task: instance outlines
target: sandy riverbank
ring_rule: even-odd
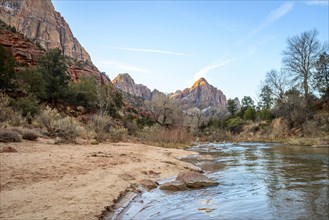
[[[0,219],[96,219],[103,211],[105,206],[111,206],[116,198],[128,188],[134,184],[138,184],[143,179],[156,180],[176,175],[181,171],[194,166],[176,159],[176,157],[184,156],[193,153],[182,150],[161,148],[139,144],[126,143],[90,145],[74,145],[70,144],[60,145],[54,145],[52,140],[43,139],[37,142],[28,142],[4,144],[0,142],[0,148],[10,146],[16,149],[18,153],[0,153]]]

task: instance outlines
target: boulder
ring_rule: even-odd
[[[215,181],[214,181],[202,174],[194,171],[189,171],[185,172],[180,172],[176,179],[178,181],[184,182],[188,188],[199,188],[218,185],[219,184]]]
[[[218,183],[217,182],[210,179],[204,175],[200,173],[193,171],[189,171],[185,172],[180,172],[175,181],[168,182],[161,185],[159,189],[166,190],[178,191],[187,190],[188,188],[192,188],[194,189],[218,185]]]
[[[158,185],[153,181],[149,179],[144,179],[140,181],[140,183],[141,185],[149,190],[156,188],[157,188]]]
[[[161,185],[160,184],[160,189],[164,190],[177,191],[183,191],[188,189],[188,188],[184,182],[178,181],[171,181],[173,182],[168,182]]]

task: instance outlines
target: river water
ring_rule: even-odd
[[[230,143],[226,144],[209,144],[194,146],[189,149],[200,153],[196,156],[182,159],[202,167],[207,176],[219,182],[218,186],[201,189],[176,192],[163,191],[159,189],[144,193],[130,204],[126,210],[119,215],[116,219],[329,219],[329,148],[317,148],[298,146],[287,146],[280,144],[256,143],[241,143],[235,144]]]

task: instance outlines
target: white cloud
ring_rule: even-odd
[[[329,5],[329,1],[327,0],[309,0],[305,2],[307,5],[314,5],[327,6]]]
[[[293,8],[294,7],[294,3],[292,2],[287,2],[283,4],[278,8],[277,8],[269,13],[265,19],[253,32],[253,33],[257,33],[258,32],[264,28],[278,20],[282,17],[289,13]]]
[[[194,75],[194,81],[195,81],[202,77],[206,77],[206,76],[210,71],[218,68],[225,65],[230,63],[236,60],[231,58],[229,59],[222,59],[216,62],[211,63],[206,66],[202,68],[197,72]]]
[[[248,39],[256,34],[266,27],[280,19],[282,17],[289,13],[293,8],[294,7],[294,3],[292,2],[286,2],[279,7],[271,11],[267,16],[260,24],[258,27],[257,27],[250,33],[236,42],[235,41],[235,45],[239,45],[244,42]]]
[[[105,61],[100,61],[99,64],[101,66],[104,68],[104,67],[108,67],[115,68],[119,70],[119,72],[136,72],[145,73],[149,73],[152,71],[142,68],[132,65],[118,61],[112,60],[107,60]]]
[[[184,53],[176,52],[166,51],[162,50],[152,49],[146,49],[136,48],[120,47],[110,47],[108,48],[120,50],[132,51],[141,52],[145,52],[160,53],[173,55],[180,56],[190,56],[192,55]]]

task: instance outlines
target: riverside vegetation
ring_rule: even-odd
[[[21,138],[32,140],[36,140],[38,136],[47,136],[56,139],[56,143],[76,142],[77,138],[87,139],[97,143],[109,140],[114,142],[128,139],[155,145],[176,147],[185,146],[195,141],[237,141],[241,140],[258,141],[286,141],[299,144],[329,144],[329,65],[328,42],[321,43],[317,38],[317,30],[312,30],[287,39],[287,46],[283,51],[282,69],[269,71],[260,87],[258,104],[247,95],[241,101],[241,108],[237,108],[236,101],[229,99],[226,109],[215,109],[205,116],[200,110],[190,111],[184,110],[179,102],[171,99],[166,95],[160,96],[150,101],[139,100],[137,104],[132,103],[110,84],[105,84],[92,77],[81,77],[76,83],[71,80],[67,71],[69,64],[76,61],[62,55],[60,49],[53,49],[46,51],[36,66],[29,66],[16,60],[4,47],[0,45],[0,123],[0,142],[21,141]],[[9,30],[16,31],[9,27],[1,26]]]

